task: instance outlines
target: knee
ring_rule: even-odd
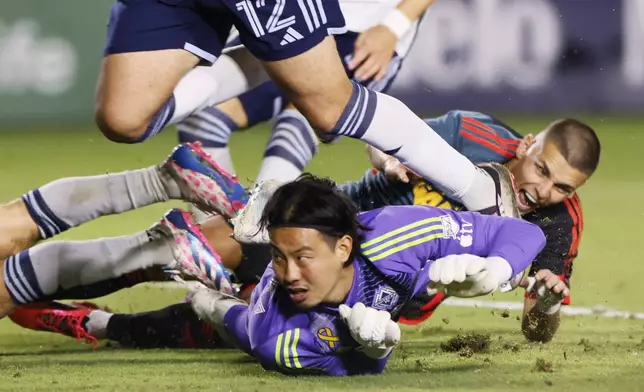
[[[348,86],[339,87],[330,95],[318,94],[310,94],[291,101],[297,102],[296,106],[305,117],[316,132],[322,136],[335,130],[339,123],[345,110],[350,110],[352,91],[352,85],[347,82]]]
[[[96,124],[102,133],[108,140],[119,143],[136,143],[141,142],[149,121],[141,116],[129,115],[124,111],[116,110],[108,106],[98,106],[95,111],[94,118]]]

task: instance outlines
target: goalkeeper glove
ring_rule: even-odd
[[[433,262],[429,269],[429,282],[427,290],[429,295],[434,295],[441,291],[450,296],[465,298],[480,296],[488,294],[496,290],[500,283],[508,281],[512,274],[512,268],[507,261],[499,257],[492,257],[486,258],[468,254],[446,256]]]
[[[361,303],[357,303],[352,307],[342,304],[339,308],[340,316],[347,326],[353,339],[361,346],[362,352],[370,358],[379,359],[386,357],[400,340],[401,336],[401,332],[398,324],[391,320],[391,316],[389,312],[368,307]]]

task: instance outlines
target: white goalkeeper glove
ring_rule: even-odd
[[[362,352],[370,358],[379,359],[383,358],[388,355],[396,344],[400,341],[401,335],[401,330],[397,323],[391,320],[391,316],[389,312],[368,307],[361,303],[357,303],[352,307],[342,304],[339,308],[340,315],[342,319],[348,327],[351,335],[356,342],[362,347]]]
[[[465,298],[481,296],[491,293],[497,289],[500,284],[508,281],[512,274],[511,266],[507,261],[499,257],[492,257],[486,258],[468,254],[446,256],[433,262],[429,269],[429,283],[427,289],[428,295],[434,295],[441,291],[450,296]]]

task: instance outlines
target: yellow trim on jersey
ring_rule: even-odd
[[[433,231],[440,230],[440,234],[442,237],[442,224],[428,226],[417,230],[416,230],[404,235],[399,236],[391,240],[385,242],[373,248],[367,250],[362,253],[366,256],[369,256],[379,251],[388,247],[404,241],[422,234],[428,233]]]
[[[300,332],[300,328],[295,328],[297,329],[287,331],[278,335],[275,350],[275,360],[277,365],[290,368],[302,368],[302,367],[299,361],[299,356],[297,352],[297,345],[299,342]],[[284,362],[281,361],[281,353],[284,357]],[[293,334],[293,339],[291,342],[291,337]],[[292,357],[292,364],[291,361],[291,355]]]
[[[300,333],[300,328],[296,328],[294,331],[294,338],[291,347],[292,352],[293,360],[294,363],[296,368],[302,368],[302,367],[299,361],[297,350],[297,345],[299,341]]]
[[[284,334],[283,333],[278,335],[276,344],[275,353],[275,361],[278,366],[282,366],[281,360],[280,357],[280,350],[282,343],[283,336]]]
[[[406,249],[423,243],[428,242],[434,239],[443,237],[442,230],[441,232],[429,235],[413,241],[405,243],[397,247],[388,250],[382,253],[370,258],[371,261],[376,261],[384,258],[398,252],[402,251]]]
[[[283,347],[284,363],[285,366],[291,368],[292,366],[289,357],[289,347],[291,336],[292,330],[287,330],[286,333]]]
[[[442,223],[434,224],[433,223],[441,222],[441,217],[433,217],[420,220],[406,225],[394,230],[390,231],[362,244],[361,247],[363,254],[368,257],[372,261],[376,261],[409,248],[443,236],[443,227]],[[403,242],[410,239],[410,238],[429,233],[429,234],[421,238],[407,242]],[[381,253],[377,253],[384,249],[400,243],[403,243]],[[421,227],[428,224],[429,226]]]
[[[411,229],[418,227],[427,223],[436,222],[440,222],[441,218],[439,217],[433,217],[411,223],[397,229],[393,230],[373,239],[362,244],[361,248],[365,248],[392,237]]]

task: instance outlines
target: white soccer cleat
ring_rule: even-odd
[[[233,234],[234,239],[242,243],[253,244],[268,244],[270,241],[268,231],[264,228],[260,228],[259,222],[267,202],[277,189],[282,186],[285,182],[273,179],[269,179],[257,184],[251,193],[251,196],[245,207],[239,212],[237,216],[231,219],[231,223],[234,227]]]
[[[497,202],[496,206],[478,212],[488,215],[498,215],[507,217],[522,218],[516,200],[516,192],[512,175],[506,167],[497,163],[486,163],[477,165],[491,177],[495,184],[495,189]]]

